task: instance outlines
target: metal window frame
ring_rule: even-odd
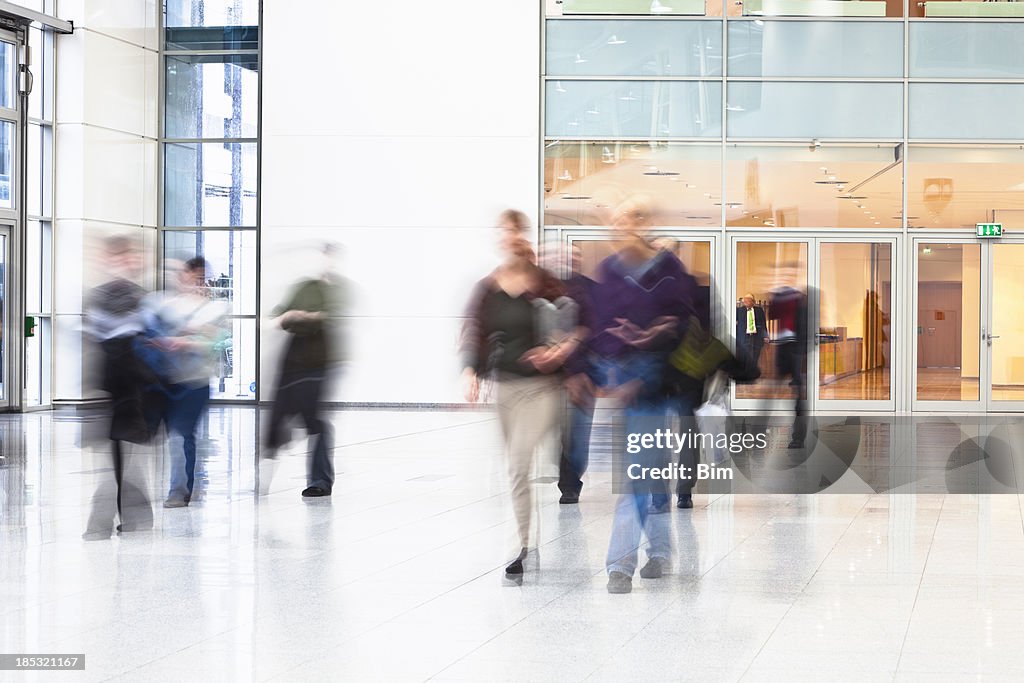
[[[261,300],[261,226],[262,160],[263,42],[263,1],[260,0],[258,10],[257,49],[222,50],[200,49],[192,50],[168,49],[166,39],[166,14],[163,1],[160,5],[158,31],[158,71],[157,190],[158,188],[155,257],[158,279],[163,275],[163,234],[167,232],[234,231],[255,232],[256,241],[255,314],[228,315],[228,319],[250,319],[255,321],[255,372],[256,392],[252,399],[226,398],[212,398],[212,403],[257,406],[261,403],[262,384],[261,380],[260,343],[262,333],[260,312]],[[173,138],[166,136],[166,57],[199,55],[224,56],[244,55],[257,56],[257,137],[225,138],[221,137]],[[166,224],[165,169],[165,151],[168,144],[223,144],[227,143],[256,144],[256,210],[255,223],[236,226],[183,226]]]

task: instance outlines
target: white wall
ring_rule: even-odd
[[[111,232],[136,233],[153,250],[157,220],[157,148],[159,63],[158,58],[158,0],[60,0],[57,15],[75,23],[74,34],[56,37],[55,185],[54,230],[55,273],[54,310],[55,316],[54,401],[88,398],[92,390],[82,378],[89,365],[82,362],[81,318],[83,294],[102,275],[87,256],[97,237]]]
[[[361,402],[447,402],[460,400],[455,343],[469,287],[496,262],[494,226],[497,213],[508,206],[524,209],[535,221],[539,180],[539,47],[540,3],[467,3],[396,0],[386,5],[315,0],[298,11],[289,3],[265,2],[263,19],[262,200],[262,314],[280,301],[289,283],[310,267],[302,247],[324,238],[344,244],[344,274],[357,283],[357,300],[349,322],[353,363],[330,399]],[[262,398],[269,398],[284,334],[265,323],[262,341]]]

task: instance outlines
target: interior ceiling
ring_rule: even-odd
[[[820,147],[812,151],[806,146],[728,146],[726,162],[726,224],[739,227],[851,227],[880,229],[901,227],[902,163],[895,163],[894,145]],[[607,225],[611,209],[633,195],[645,195],[654,207],[659,225],[715,227],[721,225],[721,146],[661,143],[557,142],[548,145],[545,161],[545,222],[550,225]],[[1019,148],[910,147],[908,183],[909,224],[914,227],[972,228],[977,221],[1002,220],[1009,227],[1024,227],[1024,152]]]

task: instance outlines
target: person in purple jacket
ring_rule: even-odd
[[[586,353],[577,354],[570,363],[571,374],[565,385],[576,405],[592,399],[601,388],[603,395],[615,398],[623,409],[626,434],[644,434],[668,427],[666,398],[662,389],[668,354],[678,345],[693,310],[693,282],[674,253],[651,246],[649,233],[653,212],[645,202],[637,198],[620,205],[611,226],[618,245],[617,252],[599,264],[590,315],[590,334],[586,341]],[[640,571],[642,578],[660,578],[670,565],[670,542],[667,515],[649,514],[654,495],[665,494],[665,481],[630,478],[629,473],[644,468],[662,468],[668,463],[668,450],[638,447],[619,443],[617,449],[615,489],[619,494],[606,563],[609,593],[630,593],[642,535],[648,536],[648,562]]]

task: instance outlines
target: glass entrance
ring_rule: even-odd
[[[915,410],[972,411],[1024,411],[1024,319],[1019,301],[1024,287],[1024,242],[981,242],[969,239],[940,241],[921,239],[915,243],[916,299]]]
[[[891,411],[896,407],[892,379],[894,365],[892,311],[895,292],[894,277],[895,238],[806,238],[776,239],[734,237],[733,244],[735,330],[736,350],[756,359],[762,373],[759,381],[734,387],[734,407],[743,410],[790,410],[798,396],[812,409],[829,410]]]

